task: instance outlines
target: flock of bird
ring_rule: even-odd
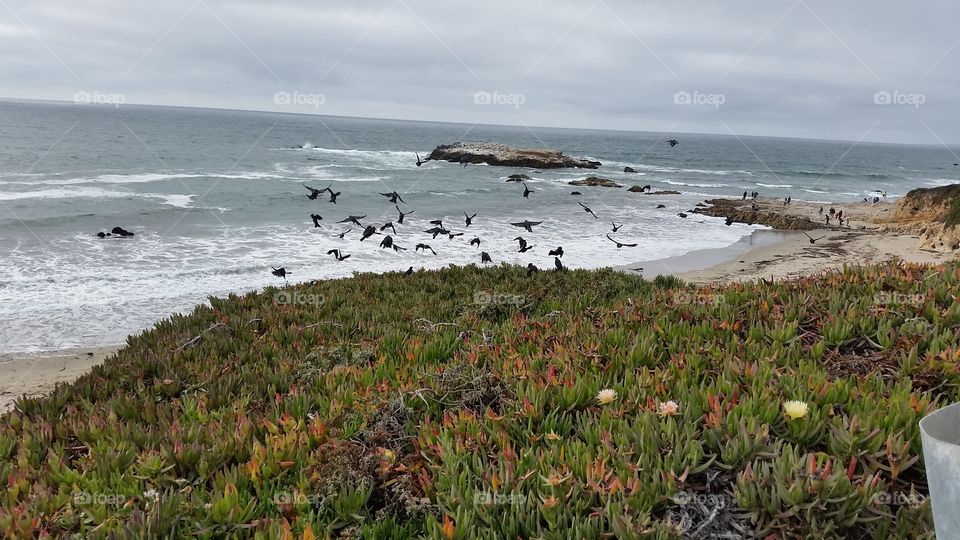
[[[380,192],[388,204],[394,205],[398,214],[394,220],[383,223],[364,222],[368,215],[351,215],[335,223],[355,225],[359,232],[359,241],[363,242],[375,236],[382,236],[379,246],[383,249],[391,249],[398,253],[409,249],[397,243],[394,238],[398,234],[396,225],[406,225],[405,221],[415,210],[402,210],[400,204],[407,205],[400,193],[393,191],[388,193]],[[463,236],[477,217],[476,213],[463,212],[463,231],[455,232],[449,223],[445,223],[445,218],[431,220],[427,222],[431,227],[421,232],[431,235],[434,240],[441,236],[445,236],[450,240]],[[306,197],[311,200],[321,200],[325,193],[328,197],[327,202],[336,204],[341,192],[335,190],[332,181],[327,187],[320,189],[302,184],[307,191]],[[529,233],[544,222],[526,219],[509,224]],[[566,270],[561,260],[564,254],[563,246],[548,250],[548,255],[553,257],[556,270]],[[527,253],[535,248],[521,235],[512,240],[518,242],[518,253]],[[639,243],[632,243],[615,239],[608,233],[605,237],[619,249],[637,247]],[[333,256],[339,263],[348,259],[352,256],[340,249],[331,249],[326,253]],[[431,245],[424,243],[417,243],[414,247],[414,252],[438,254]],[[271,267],[273,275],[284,279],[292,273],[283,267],[277,268]],[[322,228],[323,216],[317,213],[311,213],[310,218],[315,228]],[[479,255],[481,264],[488,264],[494,262],[487,251],[480,251]],[[579,206],[588,214],[599,221],[599,216],[588,206],[578,201]],[[522,197],[528,200],[535,191],[522,182],[523,188]],[[478,236],[470,239],[469,244],[479,250],[484,241]],[[355,229],[351,227],[336,234],[342,240]],[[532,262],[527,265],[527,275],[540,271]],[[617,233],[623,225],[611,221],[612,233]],[[430,159],[422,160],[417,153],[416,166],[421,166]],[[412,266],[404,273],[408,275],[414,271]],[[575,190],[571,195],[580,195]],[[388,229],[393,235],[385,233]]]

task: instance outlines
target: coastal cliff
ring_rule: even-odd
[[[600,162],[566,156],[560,150],[546,149],[520,149],[497,143],[475,142],[458,142],[450,145],[441,145],[435,148],[429,156],[429,160],[445,161],[465,164],[470,163],[474,164],[483,163],[496,166],[506,166],[545,169],[570,168],[597,169],[602,165]]]
[[[892,216],[878,221],[888,227],[907,231],[920,235],[920,248],[950,252],[960,249],[960,215],[960,183],[946,186],[916,189],[907,193],[898,203]]]

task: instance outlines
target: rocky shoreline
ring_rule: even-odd
[[[596,169],[600,167],[602,163],[585,159],[566,156],[559,150],[547,149],[520,149],[497,143],[477,142],[458,142],[453,144],[437,146],[429,155],[428,160],[453,162],[464,164],[484,164],[496,166],[505,166],[541,169],[573,168]]]

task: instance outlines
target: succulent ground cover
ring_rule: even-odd
[[[671,279],[646,280],[611,271],[542,272],[528,277],[521,267],[455,268],[411,274],[362,275],[222,299],[158,323],[93,372],[43,398],[19,400],[17,410],[0,418],[0,472],[6,483],[0,499],[0,529],[12,536],[398,539],[771,537],[930,537],[933,529],[917,421],[936,408],[959,398],[960,264],[930,267],[892,263],[791,281],[695,288]]]

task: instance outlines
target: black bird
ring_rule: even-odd
[[[312,200],[316,200],[320,194],[324,193],[327,189],[320,190],[311,187],[304,184],[301,185],[311,192],[307,195],[306,195],[308,199]]]
[[[425,251],[429,250],[432,254],[436,255],[436,253],[432,248],[432,247],[426,244],[420,243],[419,242],[416,246],[415,251],[419,252],[421,249]]]
[[[407,276],[411,275],[413,272],[413,268],[411,265],[404,273],[404,275]]]
[[[659,204],[655,207],[658,209],[666,208],[667,207],[663,204]]]
[[[679,213],[678,212],[678,216],[682,218],[686,218],[689,216],[685,213],[681,213],[683,212]]]
[[[517,251],[520,253],[524,253],[530,250],[535,246],[531,245],[527,245],[525,242],[524,245],[520,246],[519,250]]]
[[[362,241],[374,235],[375,234],[379,234],[374,226],[367,226],[362,234],[360,241]]]
[[[573,191],[569,194],[572,195],[582,195],[582,193],[578,191]]]
[[[519,242],[519,247],[522,248],[526,246],[527,245],[527,241],[522,237],[517,236],[514,240]]]
[[[824,236],[822,236],[818,238],[814,238],[805,232],[803,233],[808,237],[810,244],[815,244],[815,242],[824,238],[826,237]]]
[[[453,233],[448,231],[447,234],[448,234],[448,238],[451,240],[455,237],[464,235],[464,233]]]
[[[533,233],[532,227],[542,224],[542,221],[538,222],[534,222],[526,220],[522,222],[511,223],[511,225],[523,228],[529,232]]]
[[[585,209],[586,212],[592,215],[595,219],[599,219],[596,215],[590,208],[586,206],[581,202],[578,201],[578,203],[581,207]]]
[[[335,192],[331,189],[329,187],[327,191],[328,191],[330,195],[329,202],[336,204],[338,200],[336,200],[339,195],[341,195],[341,192]]]
[[[437,219],[429,222],[429,224],[436,225],[442,227],[443,225],[442,219]]]
[[[492,260],[490,256],[487,252],[481,252],[481,262],[485,264],[488,263],[492,263]]]
[[[352,228],[351,228],[346,231],[343,232],[338,235],[340,239],[344,239],[345,235],[352,231]]]
[[[397,220],[398,223],[403,224],[405,216],[414,213],[414,211],[406,212],[406,213],[400,210],[398,206],[394,205],[399,213],[399,217]]]
[[[366,215],[360,216],[354,216],[352,215],[347,218],[338,222],[339,223],[344,223],[351,222],[361,227],[363,226],[359,220],[367,217]]]
[[[612,232],[616,233],[623,225],[622,224],[618,226],[615,222],[611,221],[612,227]]]
[[[405,251],[408,248],[404,248],[396,244],[394,244],[393,243],[392,248],[395,252]]]
[[[528,198],[530,193],[534,193],[534,190],[530,190],[527,186],[525,182],[523,183],[524,189],[523,198]]]
[[[393,241],[392,236],[388,235],[387,234],[381,242],[380,245],[381,248],[391,248],[393,245]]]
[[[466,160],[466,156],[462,156],[460,159],[460,163],[462,163],[463,167],[468,167],[466,166],[470,163]]]
[[[436,239],[438,235],[443,234],[448,234],[451,232],[439,226],[424,231],[425,233],[432,234],[433,239]]]
[[[528,263],[527,268],[527,276],[530,276],[535,273],[539,272],[539,269],[532,263]]]
[[[321,226],[318,222],[323,219],[321,215],[315,214],[311,214],[310,216],[312,220],[315,227],[316,228],[320,228]]]
[[[423,165],[425,163],[430,160],[429,156],[427,160],[421,160],[418,153],[415,153],[417,158],[417,160],[416,165],[419,167]]]
[[[390,228],[393,232],[393,234],[397,234],[396,230],[392,222],[388,222],[381,226],[379,230],[383,231],[388,228]]]
[[[727,226],[731,226],[734,222],[734,218],[732,217],[727,217],[725,221],[725,225]]]
[[[679,142],[679,141],[675,139],[671,139],[666,141],[671,147],[673,147],[680,143]]]
[[[333,254],[337,260],[341,262],[350,257],[352,255],[346,254],[348,255],[343,255],[339,249],[332,249],[327,252],[327,254]]]
[[[471,216],[464,212],[465,218],[465,226],[468,227],[472,224],[472,219],[476,217],[476,212],[475,214]]]
[[[389,202],[396,204],[398,200],[406,204],[400,195],[395,191],[388,193],[379,193],[388,198]]]
[[[561,271],[565,270],[565,268],[562,263],[560,259],[555,257],[555,266],[556,270]]]
[[[618,249],[622,248],[623,247],[637,247],[638,244],[636,243],[631,244],[627,243],[622,243],[613,239],[608,233],[606,236],[607,239],[616,244]]]
[[[559,247],[554,250],[552,250],[547,254],[550,256],[561,257],[564,255],[564,251],[562,247]]]
[[[272,272],[271,272],[274,276],[284,278],[286,281],[286,276],[290,273],[286,271],[284,267],[276,268],[270,267],[272,268]]]
[[[481,241],[480,238],[476,237],[470,241],[470,245],[474,245],[477,249],[481,245]]]

